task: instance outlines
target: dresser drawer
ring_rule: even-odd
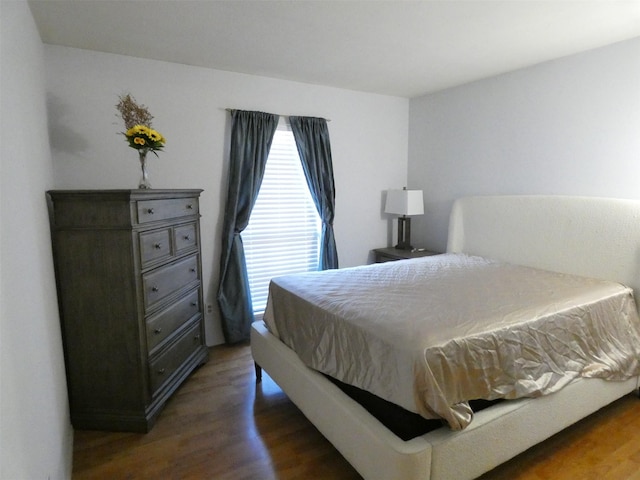
[[[146,200],[137,201],[137,210],[138,222],[140,224],[168,219],[194,215],[197,215],[199,210],[197,198],[190,197],[188,198],[164,199]]]
[[[200,311],[198,289],[156,315],[147,320],[146,329],[146,333],[148,348],[150,353],[177,329]]]
[[[200,277],[198,255],[193,255],[182,260],[156,269],[143,275],[144,305],[147,310],[170,295],[177,292],[186,286],[198,281]]]
[[[152,394],[156,392],[172,375],[202,344],[199,322],[195,322],[168,350],[150,363],[150,381]]]
[[[198,243],[196,223],[189,224],[177,227],[174,230],[174,242],[176,253],[177,255],[183,251],[196,247]]]
[[[171,229],[163,229],[161,230],[146,232],[139,235],[140,242],[141,262],[143,267],[152,262],[171,257]]]

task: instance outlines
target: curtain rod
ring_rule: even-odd
[[[230,113],[231,113],[236,110],[242,110],[240,109],[226,108],[225,110]],[[274,114],[281,117],[298,116],[296,115],[292,115]],[[324,119],[325,121],[330,122],[331,122],[331,119],[325,118]]]

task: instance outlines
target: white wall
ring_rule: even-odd
[[[53,186],[53,176],[47,131],[43,63],[43,49],[27,3],[23,1],[2,1],[0,7],[0,68],[2,75],[0,110],[0,147],[1,169],[0,212],[1,218],[0,245],[1,265],[0,280],[0,369],[1,387],[0,410],[0,479],[65,479],[71,476],[72,431],[69,419],[67,397],[45,195],[45,191]]]
[[[453,200],[459,196],[494,194],[550,194],[640,198],[640,38],[631,40],[452,89],[410,100],[409,171],[410,186],[425,189],[425,216],[414,218],[413,229],[414,243],[440,250],[446,247],[448,216]]]
[[[407,173],[408,119],[409,100],[401,98],[376,95],[161,62],[55,46],[45,46],[50,129],[56,188],[136,188],[139,175],[137,155],[118,134],[124,128],[115,108],[119,95],[129,92],[155,116],[153,126],[167,138],[167,146],[158,159],[151,155],[150,172],[152,185],[156,188],[203,188],[202,211],[203,266],[205,301],[214,305],[214,313],[206,318],[208,344],[222,342],[216,298],[223,204],[226,193],[226,170],[229,122],[226,107],[265,111],[278,114],[319,116],[329,119],[337,197],[335,228],[340,266],[352,266],[367,263],[370,249],[387,245],[389,228],[387,217],[381,213],[382,192],[389,188],[399,188],[405,184]]]

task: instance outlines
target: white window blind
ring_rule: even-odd
[[[265,310],[268,292],[268,286],[271,278],[283,275],[317,270],[319,262],[319,243],[321,224],[306,182],[292,132],[285,126],[279,126],[275,133],[260,190],[247,227],[241,234],[244,247],[253,307],[256,318],[261,318]]]

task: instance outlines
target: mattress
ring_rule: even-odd
[[[464,429],[474,418],[468,401],[477,399],[518,398],[544,395],[555,392],[578,377],[596,377],[614,381],[627,379],[640,373],[640,322],[631,289],[617,283],[540,270],[462,254],[447,254],[417,259],[280,277],[272,281],[264,319],[268,329],[299,356],[307,366],[345,383],[364,390],[426,418],[442,418],[455,430]]]

